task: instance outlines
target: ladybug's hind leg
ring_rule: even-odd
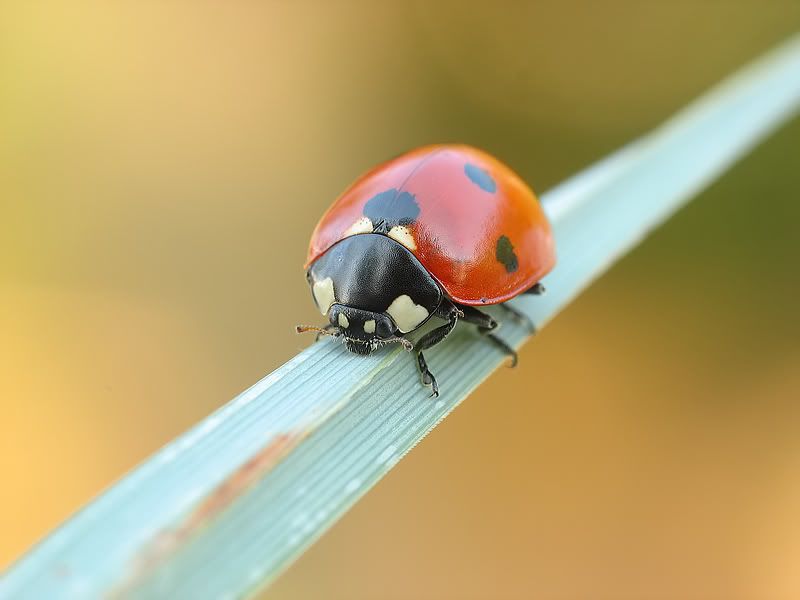
[[[521,293],[526,294],[541,295],[545,293],[545,287],[539,281],[530,288]]]
[[[514,321],[527,329],[530,335],[534,335],[536,332],[536,328],[533,322],[526,314],[510,305],[505,303],[499,305],[510,317]]]
[[[465,305],[458,305],[458,307],[463,313],[463,320],[478,326],[478,331],[482,334],[497,347],[511,357],[511,367],[515,367],[518,361],[516,350],[492,332],[500,325],[492,316],[474,307]]]
[[[513,320],[527,329],[530,335],[534,335],[536,332],[536,328],[534,324],[528,316],[522,312],[507,303],[504,303],[499,305],[502,309],[508,313]],[[541,295],[545,293],[545,287],[539,282],[521,293],[527,295]]]
[[[449,320],[446,324],[431,330],[419,339],[415,346],[418,366],[423,384],[432,388],[431,396],[439,396],[439,391],[437,381],[431,372],[428,367],[422,351],[426,349],[430,348],[443,341],[455,327],[459,317],[463,316],[462,311],[454,305],[447,303],[450,305],[443,306],[437,312],[437,316]]]

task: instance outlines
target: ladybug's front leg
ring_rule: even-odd
[[[439,391],[437,382],[435,378],[428,368],[426,361],[421,351],[417,351],[417,356],[418,368],[419,368],[423,385],[430,386],[432,389],[431,397],[438,397]]]
[[[439,396],[439,389],[435,378],[428,367],[422,351],[431,347],[443,341],[455,327],[459,317],[464,314],[456,307],[451,304],[438,312],[445,313],[438,316],[448,319],[448,323],[432,330],[426,334],[419,340],[415,346],[418,366],[423,384],[432,388],[431,397]]]

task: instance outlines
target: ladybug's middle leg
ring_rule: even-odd
[[[457,305],[463,313],[463,321],[476,325],[480,333],[482,334],[497,347],[511,357],[511,367],[515,367],[517,363],[517,351],[492,332],[499,326],[499,323],[490,315],[474,307],[465,305]]]

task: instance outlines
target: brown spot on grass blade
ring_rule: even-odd
[[[272,468],[285,454],[305,437],[306,432],[296,434],[280,434],[221,483],[197,508],[191,515],[181,530],[189,533],[211,519],[228,506],[246,489]]]
[[[285,455],[298,445],[309,433],[308,429],[301,431],[276,435],[261,449],[218,485],[194,508],[182,522],[173,528],[169,528],[159,532],[134,560],[130,575],[121,586],[108,596],[117,599],[124,598],[141,582],[174,554],[178,552],[200,533],[205,527],[230,506],[254,484],[275,467]]]

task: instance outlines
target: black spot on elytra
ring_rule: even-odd
[[[514,248],[511,242],[507,236],[503,235],[498,239],[496,247],[496,257],[499,262],[504,265],[505,269],[509,273],[515,272],[518,268],[518,258],[514,252]]]
[[[485,170],[475,165],[467,163],[464,166],[465,173],[471,181],[483,190],[490,193],[495,193],[496,189],[496,183],[489,173]]]
[[[372,221],[375,231],[387,231],[397,225],[409,225],[417,219],[420,211],[415,196],[407,192],[391,189],[374,195],[365,205],[362,213]]]

